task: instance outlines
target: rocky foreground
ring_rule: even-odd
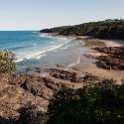
[[[10,124],[14,122],[19,122],[19,124],[23,124],[21,121],[27,117],[22,118],[25,116],[25,106],[29,105],[28,106],[33,105],[35,106],[35,110],[34,114],[36,112],[43,114],[42,119],[46,122],[46,116],[44,120],[43,118],[45,114],[50,114],[58,109],[56,107],[55,103],[53,107],[53,101],[56,103],[57,99],[61,100],[59,101],[64,101],[61,99],[65,99],[68,94],[69,93],[77,95],[81,93],[86,86],[94,86],[94,84],[98,84],[101,82],[106,82],[111,84],[111,82],[117,82],[110,79],[106,79],[102,77],[94,75],[90,73],[84,72],[80,72],[76,70],[72,71],[68,71],[64,69],[62,69],[58,67],[59,68],[53,69],[54,68],[46,69],[43,73],[40,68],[36,68],[36,72],[32,74],[30,73],[31,69],[27,68],[25,73],[19,73],[15,74],[10,78],[12,79],[7,79],[4,74],[0,74],[0,123]],[[120,70],[124,70],[124,61],[123,63],[124,55],[124,48],[122,47],[102,47],[98,48],[95,48],[95,50],[101,53],[97,58],[98,60],[97,65],[100,67],[107,69]],[[63,94],[60,94],[56,96],[60,91],[63,91]],[[71,92],[68,90],[67,93],[65,89],[69,89],[72,91]],[[45,124],[46,123],[44,121],[43,124]],[[124,82],[122,79],[122,83]],[[58,102],[57,106],[59,106]],[[33,113],[32,111],[30,112]]]
[[[40,112],[45,113],[48,111],[48,104],[49,106],[51,100],[54,99],[54,94],[55,94],[65,87],[70,88],[76,91],[78,91],[78,89],[82,88],[87,85],[91,85],[95,83],[99,83],[99,82],[104,79],[101,77],[95,76],[91,74],[87,73],[83,73],[71,72],[65,70],[55,69],[47,69],[45,73],[45,76],[37,76],[33,74],[21,73],[14,75],[11,81],[7,82],[1,78],[0,85],[0,116],[5,119],[7,119],[7,123],[10,120],[19,118],[20,114],[19,110],[23,107],[28,104],[32,104],[36,106],[36,111]]]

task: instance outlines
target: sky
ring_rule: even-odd
[[[50,28],[58,26],[69,25],[79,24],[82,23],[96,21],[108,19],[124,19],[124,0],[0,0],[0,30],[38,30],[46,28]]]

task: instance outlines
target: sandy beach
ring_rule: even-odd
[[[92,38],[84,36],[85,37],[81,36],[76,36],[76,38],[79,38],[77,39],[84,41],[82,42],[86,42],[85,43],[84,47],[90,48],[85,54],[81,56],[83,59],[83,61],[79,61],[81,62],[74,67],[74,68],[78,68],[81,72],[86,72],[91,73],[95,75],[100,76],[107,78],[112,78],[116,80],[117,80],[118,84],[122,83],[121,82],[121,79],[124,79],[124,75],[123,77],[124,71],[120,70],[109,70],[98,67],[96,64],[97,61],[96,58],[102,55],[104,55],[104,54],[97,51],[91,48],[98,47],[120,47],[124,45],[123,42],[124,41],[118,40],[107,40]],[[82,66],[85,60],[84,61],[84,56],[86,56],[86,62],[87,60],[88,62],[89,64],[88,66],[84,67]],[[90,59],[88,60],[87,59],[87,58]]]

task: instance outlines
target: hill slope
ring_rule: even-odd
[[[83,24],[72,26],[66,26],[58,27],[50,29],[45,29],[40,31],[42,34],[42,32],[45,33],[57,33],[61,35],[81,35],[92,36],[97,38],[108,39],[124,39],[124,20],[116,20],[118,19],[112,20],[110,19],[108,20],[96,22],[85,23]]]

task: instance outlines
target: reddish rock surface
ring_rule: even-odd
[[[71,72],[63,70],[55,69],[51,69],[47,70],[50,72],[50,75],[56,78],[66,80],[70,80],[72,82],[78,82],[79,81],[76,73],[75,72]]]
[[[99,61],[96,63],[99,65],[101,65],[101,67],[107,69],[120,70],[124,70],[124,48],[122,47],[104,47],[102,48],[96,48],[97,51],[98,49],[98,51],[106,54],[107,55],[103,55],[98,58]]]

